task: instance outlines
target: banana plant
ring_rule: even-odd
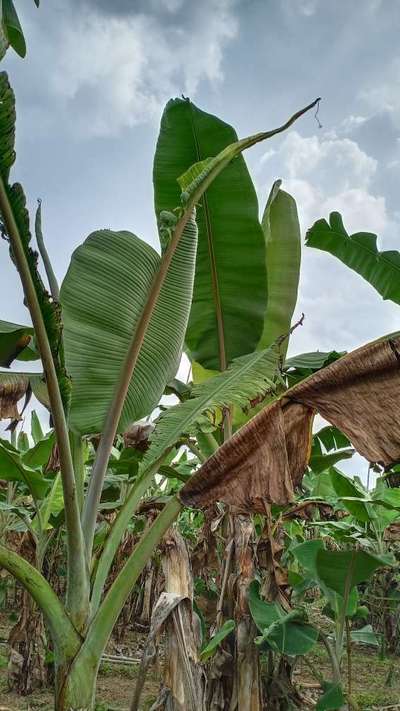
[[[45,558],[62,522],[63,500],[60,476],[56,469],[56,459],[52,456],[55,444],[53,432],[44,433],[35,411],[31,413],[31,434],[30,438],[23,429],[16,435],[15,429],[12,435],[12,443],[0,439],[0,477],[7,483],[5,488],[0,490],[0,520],[2,524],[1,539],[5,544],[10,533],[18,536],[25,550],[29,552],[30,562],[38,572],[42,572]],[[9,680],[10,687],[24,694],[31,692],[35,686],[40,686],[46,682],[44,663],[46,644],[42,613],[25,591],[22,597],[21,607],[18,618],[9,635],[9,643],[12,650],[22,657],[23,663],[10,668]]]
[[[35,345],[40,356],[59,456],[64,503],[67,558],[67,588],[65,600],[60,599],[41,573],[15,552],[0,546],[0,564],[16,577],[43,611],[54,646],[55,668],[55,706],[57,710],[93,709],[97,673],[102,653],[123,606],[146,562],[182,507],[178,498],[172,497],[152,525],[145,531],[125,565],[105,593],[107,575],[122,536],[142,496],[147,490],[165,455],[177,443],[175,438],[169,439],[156,457],[146,456],[105,543],[101,556],[92,558],[98,508],[115,437],[135,421],[152,413],[178,365],[191,306],[197,246],[196,206],[217,177],[246,149],[283,131],[317,102],[311,104],[295,114],[279,128],[232,142],[216,155],[209,155],[186,170],[179,180],[182,191],[178,203],[172,203],[160,218],[164,232],[162,256],[132,233],[103,230],[92,233],[75,252],[60,291],[60,300],[48,292],[38,271],[38,255],[33,248],[23,187],[10,183],[10,171],[15,159],[14,145],[15,115],[14,96],[6,74],[1,73],[0,81],[0,210],[12,260],[17,268],[34,329]],[[86,488],[83,438],[101,432],[93,465],[88,473]],[[264,351],[266,372],[272,381],[276,368],[272,347]],[[209,385],[208,397],[203,397],[203,414],[209,402],[218,399]],[[233,390],[234,381],[227,376],[228,383]],[[255,396],[259,383],[259,376],[255,383]]]
[[[359,630],[351,630],[352,620],[363,619],[368,612],[365,607],[360,605],[357,587],[360,583],[367,581],[379,567],[393,565],[395,559],[390,555],[377,555],[351,547],[345,550],[326,550],[322,539],[316,539],[300,544],[291,551],[304,576],[296,584],[304,590],[317,584],[326,602],[323,613],[334,622],[334,631],[332,635],[327,635],[320,629],[317,635],[326,648],[332,667],[332,681],[320,680],[324,692],[317,706],[320,711],[327,709],[340,709],[344,707],[344,695],[341,674],[341,659],[346,646],[350,670],[351,641],[377,645],[378,641],[371,628],[367,626]],[[351,676],[348,678],[348,701],[351,705]]]
[[[272,349],[271,356],[284,364],[289,339],[284,336],[289,333],[296,303],[300,270],[301,242],[296,203],[290,195],[281,189],[281,180],[275,181],[268,197],[261,221],[255,188],[242,155],[230,165],[201,198],[198,207],[198,247],[192,305],[185,340],[185,348],[191,367],[195,396],[200,382],[207,388],[207,382],[225,384],[229,376],[240,363],[249,373],[240,390],[225,400],[219,421],[199,421],[197,430],[192,431],[202,456],[209,456],[259,409],[265,400],[276,392],[277,384],[267,380],[260,384],[257,398],[248,398],[246,413],[240,406],[247,382],[251,386],[264,361],[266,349],[279,341],[279,348]],[[222,149],[237,138],[234,128],[220,119],[203,111],[187,98],[170,101],[163,114],[154,163],[155,208],[156,216],[178,197],[177,179],[192,161],[203,161],[209,154]],[[226,594],[222,581],[235,574],[238,581],[235,589],[244,591],[245,585],[240,582],[240,556],[245,556],[242,545],[248,525],[229,515],[229,510],[221,526],[225,533],[226,556],[221,561],[221,597],[219,606],[225,605],[228,618],[236,614],[236,629],[224,644],[234,658],[235,672],[223,680],[224,694],[230,694],[240,709],[256,708],[258,692],[258,666],[257,651],[249,638],[255,634],[255,625],[248,625],[249,618],[245,596],[239,601]],[[161,418],[155,442],[161,444],[164,433],[172,427],[174,415],[171,411],[166,419]],[[178,417],[196,407],[196,396],[175,409]],[[236,648],[240,639],[244,648],[253,650],[254,658],[250,664],[246,654]],[[220,609],[217,613],[217,630],[222,625],[223,617]],[[177,418],[177,434],[183,422]],[[238,539],[231,541],[233,529]]]

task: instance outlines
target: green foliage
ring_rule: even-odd
[[[70,394],[70,383],[65,370],[62,336],[62,328],[60,307],[58,303],[51,299],[44,285],[38,269],[38,255],[32,248],[29,221],[29,215],[26,205],[26,198],[22,187],[19,183],[9,184],[9,171],[15,160],[15,100],[14,93],[9,84],[8,77],[5,72],[0,72],[0,175],[4,185],[11,211],[17,227],[36,293],[46,330],[54,362],[64,408],[68,409]],[[10,247],[10,257],[14,262],[14,255]]]
[[[361,550],[343,551],[330,551],[322,549],[317,552],[315,567],[318,577],[327,587],[336,592],[344,598],[348,595],[352,588],[369,579],[377,568],[393,564],[393,557],[384,555],[378,556]]]
[[[239,155],[207,189],[200,201],[197,213],[199,236],[192,307],[185,340],[192,359],[208,369],[221,370],[234,359],[254,350],[261,336],[267,296],[264,237],[258,219],[257,197],[243,157]],[[233,128],[218,118],[199,109],[188,99],[175,99],[167,104],[163,114],[154,162],[155,209],[158,221],[162,212],[172,210],[181,200],[178,178],[194,164],[197,178],[203,174],[207,163],[198,163],[218,153],[238,139]],[[183,182],[182,188],[187,191],[190,185]]]
[[[0,443],[0,465],[1,479],[8,481],[14,481],[23,482],[34,498],[40,499],[44,498],[49,487],[49,482],[44,479],[41,473],[26,464],[18,451],[9,443],[2,440]]]
[[[368,645],[370,646],[379,647],[380,642],[377,636],[373,630],[371,625],[369,624],[359,629],[352,630],[351,635],[351,640],[354,642]]]
[[[253,581],[250,585],[248,595],[249,608],[254,622],[263,635],[257,639],[259,644],[266,644],[271,649],[290,656],[303,655],[310,651],[318,640],[318,630],[311,625],[307,624],[304,610],[295,609],[287,613],[277,602],[266,602],[260,598],[258,581]]]
[[[153,248],[131,233],[103,230],[94,233],[75,251],[61,289],[64,323],[64,337],[68,370],[73,378],[73,388],[70,418],[71,428],[82,434],[100,432],[118,379],[124,366],[126,355],[146,306],[149,291],[160,266],[160,258]],[[157,404],[167,384],[175,374],[179,363],[191,301],[196,250],[196,225],[192,220],[187,226],[174,256],[148,327],[129,389],[117,431],[125,431],[129,424],[147,415]]]
[[[280,181],[276,181],[272,187],[262,219],[262,224],[266,245],[268,300],[263,332],[257,348],[262,349],[272,344],[277,338],[289,332],[293,314],[297,299],[301,257],[301,238],[296,203],[292,196],[280,189]],[[282,357],[286,356],[286,348],[282,347]]]
[[[0,367],[9,367],[15,359],[23,361],[36,360],[39,356],[32,343],[33,328],[4,321],[0,321]]]
[[[2,59],[9,45],[10,45],[21,58],[24,58],[26,54],[26,44],[23,32],[14,4],[14,0],[2,0],[0,7],[0,29],[1,34],[0,55],[0,59]],[[39,8],[40,0],[34,0],[35,6]]]
[[[319,700],[316,706],[316,711],[331,711],[342,708],[345,702],[343,691],[341,685],[338,683],[325,682],[324,687],[323,685],[324,692],[322,696]]]
[[[327,252],[338,258],[343,263],[361,276],[373,286],[383,299],[389,299],[400,305],[400,253],[394,250],[379,252],[377,248],[377,238],[375,234],[362,232],[349,235],[344,227],[341,215],[336,212],[331,212],[329,219],[329,223],[323,219],[317,221],[307,233],[306,242],[308,246],[317,248]]]
[[[187,433],[193,430],[194,426],[201,421],[207,411],[212,412],[217,408],[228,407],[232,405],[244,406],[260,392],[270,391],[275,392],[277,365],[279,358],[279,347],[275,345],[263,351],[258,351],[238,359],[224,372],[219,374],[199,385],[193,387],[190,398],[179,404],[170,408],[160,416],[153,434],[150,447],[144,458],[143,466],[148,466],[160,457],[165,450],[174,445],[182,433]]]
[[[234,620],[226,620],[222,626],[213,636],[206,645],[202,648],[201,652],[200,657],[203,662],[208,660],[214,655],[217,649],[222,642],[235,628],[235,624]]]
[[[14,5],[13,0],[2,0],[2,22],[5,33],[11,46],[20,57],[24,58],[26,54],[26,44],[22,29]]]

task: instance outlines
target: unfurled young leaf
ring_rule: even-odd
[[[33,439],[35,444],[38,444],[45,436],[43,432],[41,424],[37,414],[34,409],[31,414],[31,435]]]
[[[291,195],[280,189],[280,181],[276,181],[272,187],[262,219],[262,226],[264,234],[266,250],[267,280],[268,299],[262,336],[258,344],[259,349],[265,348],[273,343],[279,337],[289,332],[297,299],[301,256],[301,237],[296,202]],[[282,358],[285,358],[288,341],[282,347]]]

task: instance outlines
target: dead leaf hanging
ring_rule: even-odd
[[[203,507],[219,500],[249,512],[264,512],[266,503],[286,504],[293,500],[295,487],[300,484],[309,460],[313,414],[317,412],[346,435],[357,451],[371,462],[379,462],[386,467],[400,460],[400,336],[382,339],[366,345],[341,358],[285,392],[281,398],[265,408],[244,426],[207,461],[181,490],[180,497],[184,505]]]

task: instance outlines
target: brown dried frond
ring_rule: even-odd
[[[293,500],[295,487],[300,484],[309,460],[313,415],[317,412],[346,435],[359,453],[371,462],[377,462],[387,467],[400,460],[400,337],[385,339],[362,347],[343,357],[291,388],[279,399],[266,407],[243,427],[210,458],[181,490],[181,500],[187,506],[206,506],[218,499],[248,512],[264,512],[266,503],[286,504]]]
[[[10,419],[16,421],[21,419],[20,414],[18,411],[17,404],[21,398],[25,395],[29,386],[29,382],[25,379],[10,378],[10,381],[0,382],[0,419]]]

